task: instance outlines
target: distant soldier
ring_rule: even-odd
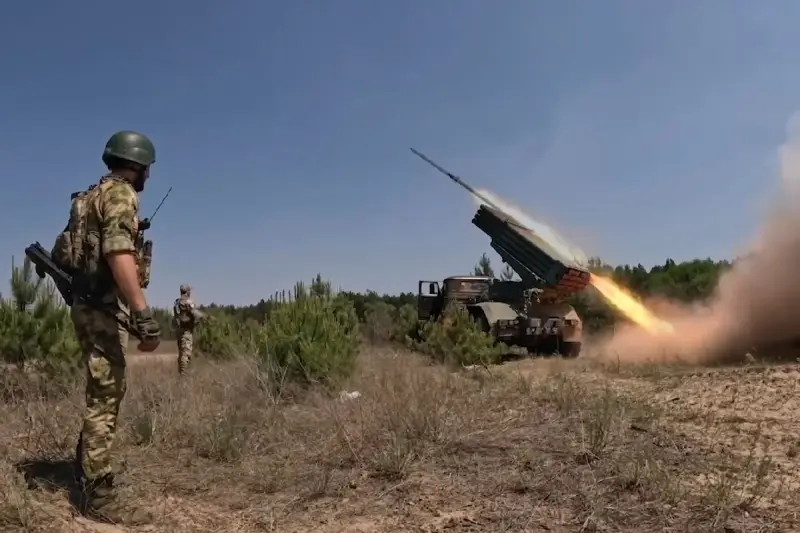
[[[207,319],[207,315],[198,309],[191,299],[191,286],[184,284],[180,286],[180,297],[175,300],[173,311],[174,318],[178,339],[178,347],[179,351],[178,360],[178,370],[181,375],[184,375],[190,363],[193,347],[193,335],[195,327],[203,320]]]
[[[118,425],[117,420],[121,402],[126,392],[126,354],[129,332],[121,323],[127,323],[140,339],[139,349],[146,352],[154,351],[160,344],[160,329],[152,314],[142,289],[149,281],[139,276],[141,253],[137,246],[139,197],[149,177],[150,166],[156,161],[154,144],[144,135],[131,131],[120,131],[111,136],[105,147],[102,158],[109,171],[96,185],[73,195],[69,223],[57,238],[52,251],[54,261],[73,275],[72,293],[83,297],[71,306],[71,317],[87,368],[86,403],[81,432],[76,451],[76,477],[81,493],[80,510],[94,519],[126,525],[145,524],[153,519],[147,510],[134,508],[117,494],[112,466],[112,452]]]

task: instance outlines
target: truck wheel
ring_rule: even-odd
[[[552,356],[560,353],[559,347],[560,347],[559,339],[557,336],[549,335],[542,340],[541,346],[541,350],[542,354],[548,356]]]
[[[552,356],[557,350],[558,345],[556,340],[548,335],[544,337],[539,337],[535,340],[529,343],[527,347],[527,351],[529,355],[544,357]]]
[[[568,342],[562,341],[560,344],[560,350],[562,357],[569,358],[576,358],[580,354],[582,343],[580,342]]]
[[[540,349],[537,343],[532,345],[530,345],[526,346],[526,350],[529,356],[536,356],[540,355]]]

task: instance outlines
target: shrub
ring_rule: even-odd
[[[296,284],[293,292],[286,300],[272,304],[269,318],[262,324],[255,320],[241,321],[223,311],[208,311],[213,318],[196,329],[195,344],[197,351],[214,359],[229,359],[244,355],[255,358],[266,382],[274,388],[288,382],[304,384],[319,383],[332,386],[352,374],[361,340],[358,320],[352,301],[332,293],[330,284],[318,275],[308,287],[300,281]]]
[[[153,308],[153,316],[161,328],[162,340],[175,340],[175,328],[172,309]]]
[[[81,357],[80,347],[76,339],[68,308],[51,282],[34,276],[31,262],[27,258],[21,268],[12,264],[11,291],[11,298],[0,298],[0,355],[4,361],[16,364],[21,368],[26,365],[32,365],[50,375],[72,374],[78,370]]]
[[[418,326],[418,315],[416,306],[409,304],[404,304],[395,311],[395,317],[392,335],[392,340],[397,342],[408,343],[416,334]]]
[[[486,364],[496,363],[507,349],[504,345],[496,343],[493,337],[483,331],[462,306],[452,305],[447,307],[437,321],[430,321],[424,325],[420,334],[421,342],[416,343],[417,349],[429,355],[438,362],[463,365]]]
[[[415,335],[417,327],[417,311],[415,305],[405,304],[398,308],[384,301],[377,300],[368,302],[364,306],[364,332],[367,340],[374,343],[393,342],[407,344]]]
[[[385,302],[379,300],[366,303],[364,313],[364,332],[366,337],[370,342],[377,343],[393,340],[396,323],[395,317],[396,311],[395,307]]]
[[[257,322],[250,320],[243,322],[228,314],[220,311],[207,311],[210,319],[195,329],[194,340],[195,349],[201,354],[210,358],[221,360],[227,360],[244,355],[253,355],[256,351],[264,331]]]
[[[258,355],[261,366],[277,379],[306,384],[315,383],[333,385],[343,378],[349,377],[354,369],[360,342],[359,324],[352,301],[332,295],[329,282],[322,282],[319,275],[308,290],[302,282],[297,283],[291,300],[277,307],[263,327],[264,331]]]

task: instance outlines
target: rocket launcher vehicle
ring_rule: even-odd
[[[483,203],[472,219],[472,223],[487,235],[491,240],[490,245],[505,263],[515,271],[525,285],[542,290],[542,294],[560,299],[565,298],[582,291],[590,282],[590,273],[584,268],[565,258],[549,244],[530,229],[523,225],[457,176],[449,172],[419,152],[411,148],[412,152],[471,193]]]

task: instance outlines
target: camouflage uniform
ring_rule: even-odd
[[[191,298],[191,288],[186,284],[180,286],[180,297],[174,301],[173,314],[178,340],[178,370],[181,375],[185,374],[190,363],[193,347],[193,334],[197,323],[205,318],[205,314],[198,310]]]
[[[117,289],[112,274],[104,258],[110,252],[129,252],[136,255],[139,199],[134,186],[125,178],[108,173],[97,185],[78,195],[73,201],[70,223],[56,242],[52,257],[64,257],[65,248],[72,246],[74,255],[81,257],[72,261],[79,265],[74,272],[74,291],[92,295],[92,308],[77,299],[71,309],[71,317],[87,366],[86,406],[81,433],[76,451],[76,478],[82,490],[84,512],[97,519],[131,525],[149,522],[153,518],[149,513],[132,509],[116,498],[113,481],[112,450],[115,440],[120,405],[126,391],[125,362],[129,333],[113,316],[125,323],[131,319],[130,310]],[[154,156],[154,150],[149,140],[141,136],[146,142]],[[106,149],[114,148],[112,136]]]

